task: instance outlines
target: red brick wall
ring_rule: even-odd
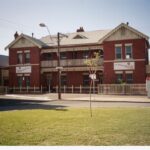
[[[30,75],[30,77],[31,81],[30,79],[31,84],[30,84],[33,88],[34,84],[36,86],[40,86],[40,81],[41,83],[40,78],[40,49],[37,47],[32,47],[28,48],[11,48],[9,51],[9,63],[10,67],[9,72],[9,84],[12,88],[12,86],[17,86],[18,82],[17,84],[17,81],[16,66],[11,67],[13,66],[10,65],[17,65],[17,51],[22,51],[23,53],[23,65],[25,60],[24,57],[25,59],[24,51],[26,50],[30,50],[30,64],[32,68],[31,70],[32,72]]]
[[[105,41],[103,47],[104,45],[104,61],[111,61],[115,60],[115,44],[122,44],[122,54],[124,60],[125,58],[125,45],[126,43],[130,43],[134,44],[132,46],[133,59],[143,59],[147,59],[147,52],[145,43],[146,43],[145,39],[137,39],[133,40],[129,40],[111,41]],[[147,60],[143,61],[138,60],[138,61],[135,60],[135,70],[133,70],[133,82],[136,83],[145,83],[146,73],[146,68]],[[104,83],[106,84],[115,83],[116,79],[115,71],[113,69],[113,62],[104,62]],[[124,76],[124,81],[125,79],[125,74]]]

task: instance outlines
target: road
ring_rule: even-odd
[[[67,109],[71,107],[76,108],[89,107],[89,101],[75,100],[71,101],[67,100],[55,100],[51,101],[45,100],[25,100],[21,99],[21,100],[8,99],[4,99],[0,98],[0,111],[18,110],[23,110],[40,109],[47,109],[45,110],[54,109]],[[92,102],[92,106],[93,108],[110,107],[150,107],[150,102],[115,102],[109,102],[111,101],[103,102],[98,101],[96,102]]]

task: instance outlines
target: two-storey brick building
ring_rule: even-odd
[[[97,76],[96,83],[101,85],[102,83],[109,84],[122,82],[131,83],[145,83],[146,75],[146,66],[148,63],[148,50],[149,46],[148,37],[144,34],[131,27],[127,24],[122,23],[115,28],[111,30],[83,31],[85,30],[82,28],[78,29],[77,32],[71,33],[67,33],[68,37],[62,37],[60,43],[61,48],[60,49],[60,63],[63,68],[61,72],[61,81],[62,85],[71,86],[88,86],[90,80],[89,75],[89,71],[87,67],[84,62],[92,57],[94,52],[99,52],[101,57],[100,56],[99,64],[96,68],[97,71],[96,76]],[[54,86],[58,85],[57,59],[57,36],[48,36],[38,39],[28,36],[24,34],[18,35],[16,32],[15,39],[5,48],[9,50],[9,86],[12,87],[22,86],[24,87],[28,86],[32,87],[35,86],[40,88],[41,85],[45,87],[49,85]]]

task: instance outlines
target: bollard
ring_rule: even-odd
[[[80,84],[80,93],[82,93],[82,86]]]

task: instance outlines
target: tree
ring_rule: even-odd
[[[91,80],[90,83],[90,92],[89,90],[90,96],[90,112],[92,118],[92,112],[91,97],[91,89],[93,84],[93,93],[95,93],[95,82],[96,76],[97,66],[101,65],[100,64],[100,54],[97,52],[95,52],[94,55],[95,56],[89,59],[86,59],[84,63],[86,64],[84,65],[87,65],[89,72],[89,76]]]

